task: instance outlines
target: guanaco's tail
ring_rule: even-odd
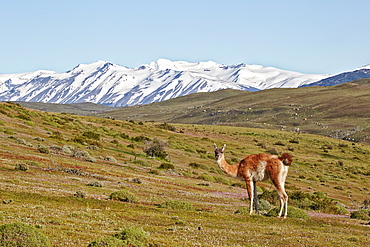
[[[288,153],[283,153],[279,159],[284,163],[282,164],[289,166],[292,162],[292,156]]]

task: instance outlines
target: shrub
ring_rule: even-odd
[[[107,238],[101,239],[94,241],[87,246],[90,247],[105,247],[103,246],[110,247],[122,247],[129,246],[121,240],[112,236]]]
[[[91,145],[87,147],[88,149],[98,151],[101,149],[97,146],[95,145]]]
[[[353,211],[350,216],[350,218],[364,220],[370,220],[370,210],[360,210],[358,211]]]
[[[172,169],[173,170],[174,169],[174,165],[170,163],[162,163],[158,168],[158,169],[162,169],[167,170]]]
[[[125,202],[136,202],[138,201],[136,195],[128,191],[124,190],[120,190],[120,191],[113,192],[109,197],[109,199],[113,200],[117,200]]]
[[[265,190],[260,196],[259,194],[259,199],[263,199],[274,205],[276,205],[276,204],[279,200],[279,196],[277,192],[275,191],[277,190],[273,190],[271,191]]]
[[[259,199],[258,202],[258,206],[259,210],[266,211],[270,210],[271,209],[271,205],[268,201],[263,199]]]
[[[196,163],[192,162],[194,163],[190,163],[189,166],[195,169],[198,169],[200,166],[200,164]]]
[[[221,176],[214,176],[214,180],[218,183],[221,183],[226,185],[230,185],[230,181],[227,179]]]
[[[108,156],[104,158],[104,160],[115,163],[117,163],[117,160],[112,156]]]
[[[38,151],[41,153],[49,154],[50,153],[49,148],[41,145],[38,146]]]
[[[84,132],[82,136],[86,137],[86,138],[95,140],[99,141],[100,139],[100,134],[90,131],[86,131],[88,132]]]
[[[133,227],[129,227],[118,233],[113,236],[118,239],[123,240],[127,247],[128,246],[145,246],[148,241],[149,234],[142,229],[142,228]]]
[[[25,171],[29,170],[29,168],[27,164],[16,164],[15,166],[15,170],[18,170]]]
[[[214,177],[206,174],[202,174],[204,175],[201,175],[197,178],[200,179],[210,182],[215,182],[215,181]]]
[[[188,202],[176,200],[170,200],[172,201],[168,201],[161,204],[160,205],[159,207],[162,208],[169,208],[177,210],[194,210],[194,207]]]
[[[306,212],[301,209],[295,207],[289,206],[288,207],[288,213],[287,217],[290,218],[308,219],[310,219],[310,217]],[[268,212],[266,216],[270,216],[275,217],[278,215],[280,208],[281,207],[276,207]]]
[[[80,198],[85,198],[86,196],[85,192],[81,191],[77,191],[74,195],[75,197]]]
[[[344,191],[344,187],[342,186],[336,186],[333,188],[339,190]]]
[[[71,154],[75,152],[75,148],[73,146],[67,145],[63,145],[62,150],[62,152],[67,154]]]
[[[164,124],[159,125],[159,128],[171,131],[176,131],[176,128],[174,126],[167,123],[162,123]]]
[[[150,164],[147,164],[149,163],[143,160],[134,160],[133,163],[136,164],[143,166],[150,166]]]
[[[340,205],[335,205],[333,208],[334,213],[336,214],[345,215],[349,213],[348,211],[344,206]]]
[[[5,224],[0,226],[0,246],[12,247],[16,247],[20,246],[25,247],[38,247],[51,246],[47,238],[37,229],[31,226],[21,223],[14,223],[10,224]]]
[[[91,182],[87,184],[87,186],[98,187],[102,187],[102,184],[100,182],[96,181],[95,182]]]
[[[273,144],[276,145],[285,146],[285,145],[282,141],[278,141]]]
[[[63,138],[61,132],[57,131],[53,131],[51,135],[50,134],[50,138],[53,138],[58,140],[62,140]]]
[[[165,148],[167,145],[168,144],[164,141],[157,138],[152,141],[147,140],[144,142],[143,151],[148,155],[152,157],[158,157],[164,159],[166,158],[168,154],[165,152]]]
[[[96,158],[95,158],[91,156],[89,158],[88,156],[85,160],[85,161],[95,163],[96,162]]]
[[[75,151],[72,155],[72,157],[79,158],[86,158],[90,157],[90,155],[87,151],[83,150],[84,151]]]
[[[249,214],[249,208],[244,206],[242,207],[241,207],[236,211],[233,213],[238,214]]]

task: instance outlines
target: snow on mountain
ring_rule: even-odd
[[[81,64],[66,72],[60,73],[49,71],[40,71],[18,74],[0,75],[0,101],[28,101],[50,103],[71,103],[90,102],[113,106],[125,106],[152,103],[198,92],[209,92],[227,88],[252,91],[274,88],[294,88],[321,80],[328,77],[328,75],[312,75],[282,70],[276,68],[242,64],[228,66],[216,63],[212,61],[196,63],[181,61],[172,61],[164,59],[160,59],[155,62],[134,68],[129,68],[101,60],[91,64]]]
[[[370,65],[366,65],[366,66],[361,67],[354,70],[348,71],[331,76],[317,81],[309,84],[302,85],[301,87],[314,86],[332,86],[356,80],[366,78],[370,78]]]

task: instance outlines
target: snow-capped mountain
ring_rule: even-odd
[[[274,88],[294,88],[309,84],[330,77],[326,75],[303,74],[296,72],[287,71],[276,68],[242,64],[227,66],[210,61],[208,62],[192,63],[181,61],[172,61],[164,59],[135,68],[129,68],[104,61],[100,61],[90,64],[80,64],[71,70],[64,73],[58,73],[50,71],[37,71],[28,73],[0,75],[0,101],[26,101],[50,103],[71,103],[90,102],[113,106],[125,106],[152,103],[198,92],[209,92],[227,88],[252,91]]]
[[[313,86],[332,86],[344,83],[353,81],[358,79],[369,78],[370,78],[370,65],[368,65],[351,71],[345,72],[325,78],[311,84],[306,85],[302,85],[302,87]]]

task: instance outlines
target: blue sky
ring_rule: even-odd
[[[370,64],[370,1],[366,0],[240,0],[191,0],[185,1],[153,0],[107,0],[103,1],[87,0],[0,0],[0,74],[27,72],[42,69],[64,72],[81,63],[90,63],[100,60],[104,60],[128,67],[136,67],[162,58],[192,62],[213,61],[228,65],[242,63],[269,66],[305,73],[333,74]]]

